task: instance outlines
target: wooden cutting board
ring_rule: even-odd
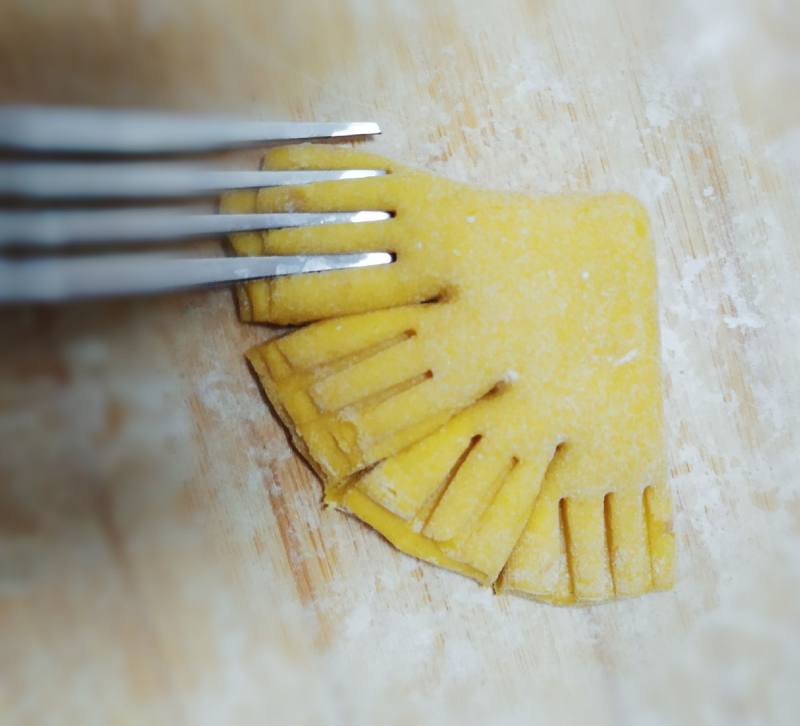
[[[252,0],[0,1],[0,99],[236,111],[253,118],[378,119],[386,134],[369,148],[465,181],[528,192],[628,190],[649,206],[658,246],[667,406],[679,556],[675,591],[588,609],[563,609],[489,594],[467,580],[401,556],[358,522],[319,507],[320,489],[262,400],[241,354],[277,331],[238,323],[229,291],[51,309],[6,310],[0,318],[0,721],[15,724],[194,724],[593,723],[798,723],[800,682],[800,344],[800,17],[795,2],[613,0],[288,3]]]

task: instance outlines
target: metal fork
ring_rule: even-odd
[[[0,303],[54,302],[91,297],[155,293],[269,277],[388,264],[393,260],[389,252],[331,255],[238,257],[197,257],[160,253],[85,253],[86,245],[113,247],[180,241],[240,232],[315,225],[376,222],[390,218],[390,213],[380,210],[316,213],[220,214],[197,212],[186,206],[119,207],[119,203],[214,198],[227,191],[373,177],[387,173],[376,169],[262,171],[222,169],[183,161],[142,161],[141,157],[208,152],[306,140],[371,136],[381,132],[376,123],[273,123],[197,117],[152,112],[15,106],[0,108],[0,150],[7,158],[0,160],[0,215]],[[42,160],[42,154],[103,158]],[[116,208],[85,205],[116,202]],[[82,208],[64,208],[64,203],[82,203]]]

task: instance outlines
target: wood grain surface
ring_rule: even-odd
[[[650,210],[658,248],[671,470],[679,554],[675,591],[588,609],[562,609],[485,592],[469,581],[401,556],[360,523],[319,507],[320,489],[262,400],[242,353],[277,331],[238,323],[230,291],[0,313],[0,722],[12,724],[391,724],[396,723],[797,724],[800,712],[800,229],[800,13],[796,1],[566,0],[423,2],[217,0],[0,0],[0,100],[138,105],[193,110],[233,110],[253,118],[376,119],[386,133],[369,148],[468,182],[530,192],[627,190],[643,198]]]

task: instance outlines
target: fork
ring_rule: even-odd
[[[197,257],[165,252],[129,252],[132,246],[164,244],[241,232],[314,225],[381,222],[391,215],[381,210],[316,213],[227,214],[199,212],[184,204],[190,200],[214,198],[228,191],[372,177],[387,173],[376,169],[261,171],[222,168],[172,159],[153,161],[152,156],[196,154],[306,140],[368,137],[381,132],[373,122],[330,123],[262,122],[139,111],[57,107],[8,106],[0,108],[0,185],[0,247],[0,303],[56,302],[93,297],[155,293],[224,284],[280,275],[300,274],[388,264],[394,260],[389,252],[350,254],[235,257]],[[102,245],[103,252],[86,250]]]

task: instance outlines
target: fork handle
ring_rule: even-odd
[[[126,154],[187,153],[261,145],[265,143],[322,138],[362,136],[381,133],[378,125],[371,122],[329,123],[279,122],[261,122],[218,117],[203,117],[148,111],[68,107],[0,106],[0,148],[31,152]]]

